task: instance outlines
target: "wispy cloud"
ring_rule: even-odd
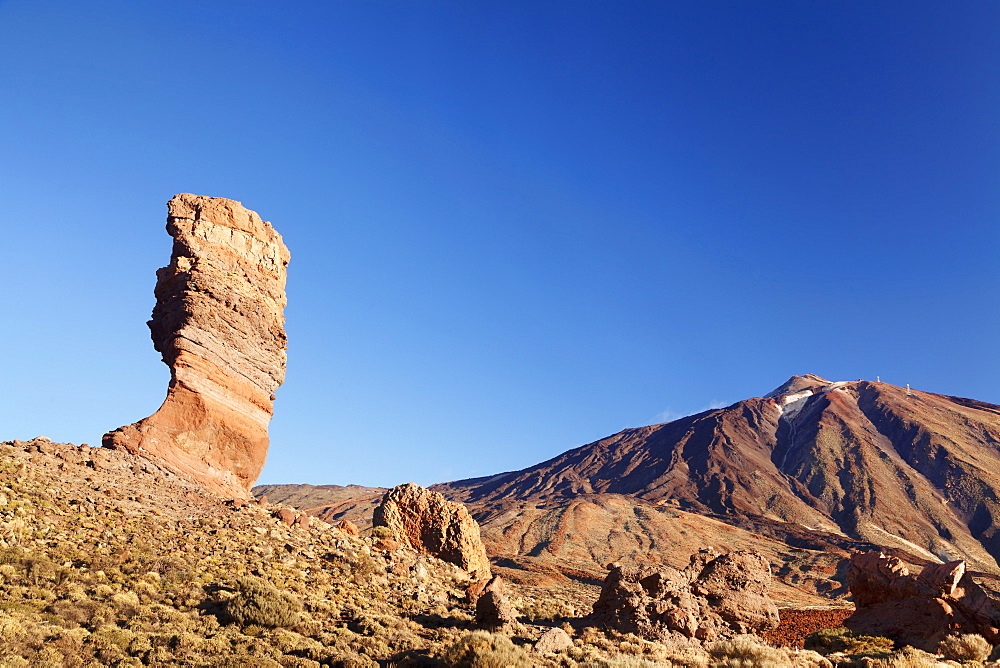
[[[730,404],[716,399],[712,399],[708,404],[700,408],[686,412],[675,411],[672,407],[668,407],[655,415],[652,420],[653,424],[669,422],[685,417],[706,411],[722,408]]]

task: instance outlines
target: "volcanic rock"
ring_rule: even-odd
[[[452,563],[467,571],[477,579],[487,579],[491,573],[489,561],[480,536],[479,526],[462,504],[448,501],[440,494],[423,488],[413,483],[408,483],[389,490],[373,513],[373,525],[388,527],[394,537],[418,551]]]
[[[613,563],[598,600],[593,607],[593,620],[606,627],[652,639],[667,639],[674,634],[705,641],[748,633],[759,634],[778,627],[778,610],[768,595],[771,575],[767,561],[755,553],[740,551],[718,555],[706,550],[693,555],[688,566],[682,570],[666,566],[642,569]]]
[[[852,631],[883,634],[899,642],[933,653],[946,635],[975,633],[983,636],[992,644],[1000,643],[1000,601],[992,596],[967,573],[964,561],[927,565],[916,576],[898,559],[879,552],[853,554],[847,576],[848,585],[856,606],[856,612],[843,622]]]
[[[280,521],[287,526],[292,526],[296,520],[296,514],[292,509],[286,508],[280,508],[273,511],[272,516]]]
[[[556,627],[550,629],[543,634],[534,645],[534,651],[540,654],[560,652],[572,648],[574,645],[571,637],[561,628]]]
[[[771,393],[662,424],[627,429],[520,471],[435,485],[432,489],[466,505],[481,525],[483,538],[496,568],[505,563],[538,577],[556,570],[575,580],[577,572],[602,581],[607,562],[685,567],[686,555],[704,546],[760,551],[775,567],[774,597],[789,605],[822,603],[820,598],[846,595],[841,576],[853,551],[883,550],[913,563],[965,560],[971,569],[1000,575],[1000,448],[1000,406],[865,380],[831,382],[810,374],[792,378]],[[649,549],[664,544],[674,546],[668,553]]]
[[[358,528],[354,523],[349,520],[344,519],[337,526],[337,528],[346,534],[352,536],[356,537],[360,535],[360,532]]]
[[[278,233],[257,215],[234,200],[179,194],[168,203],[167,231],[174,239],[170,265],[157,271],[156,302],[149,325],[154,346],[170,369],[171,377],[165,402],[152,416],[105,434],[103,445],[156,459],[197,480],[217,495],[244,498],[263,467],[268,447],[268,424],[273,412],[274,393],[284,380],[286,360],[286,338],[284,330],[285,282],[289,254]]]
[[[476,602],[476,611],[475,620],[478,627],[489,629],[497,629],[516,622],[518,612],[508,598],[503,581],[499,576],[493,576]]]

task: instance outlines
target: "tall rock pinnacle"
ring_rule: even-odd
[[[286,365],[284,318],[286,269],[290,256],[278,233],[256,213],[230,199],[178,194],[168,204],[167,230],[174,240],[170,265],[157,271],[156,302],[149,325],[154,346],[172,372],[165,401],[153,415],[104,435],[103,446],[150,456],[203,483],[208,489],[222,496],[245,498],[262,469],[268,448],[268,425],[273,413],[274,392],[283,382]]]

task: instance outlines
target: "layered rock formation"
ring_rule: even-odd
[[[385,494],[380,505],[375,508],[373,515],[374,526],[387,526],[395,538],[419,552],[431,555],[456,565],[472,574],[475,579],[487,579],[491,574],[489,561],[481,539],[479,526],[462,504],[448,501],[440,494],[423,488],[413,483],[408,483],[391,489]]]
[[[283,381],[286,363],[284,321],[286,267],[290,256],[278,233],[254,212],[229,199],[180,194],[168,202],[167,230],[174,240],[170,265],[157,271],[156,302],[149,325],[154,346],[172,372],[165,401],[152,416],[105,434],[104,445],[156,459],[197,480],[217,495],[245,498],[262,469],[268,448],[268,425],[273,412],[274,393]]]
[[[767,561],[759,555],[744,551],[717,555],[710,551],[704,550],[692,556],[689,565],[682,570],[664,566],[644,569],[613,564],[598,599],[593,608],[593,620],[606,627],[652,639],[666,639],[675,634],[706,641],[748,633],[760,634],[777,627],[779,621],[778,610],[768,594],[771,576]]]
[[[847,576],[849,588],[856,607],[856,612],[845,620],[845,625],[854,631],[887,635],[900,643],[933,652],[946,635],[974,633],[981,635],[994,645],[1000,641],[1000,601],[993,597],[968,574],[963,561],[928,565],[918,574],[910,574],[908,569],[899,559],[875,552],[853,554]]]

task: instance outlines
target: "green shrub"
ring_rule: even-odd
[[[967,661],[984,661],[989,657],[993,648],[985,638],[977,634],[948,635],[939,645],[938,651],[946,659],[962,662]]]
[[[823,654],[838,652],[849,654],[887,654],[893,651],[894,643],[891,639],[883,636],[859,634],[851,631],[844,627],[823,629],[807,637],[804,644],[805,649],[813,650]]]
[[[525,651],[516,645],[506,636],[482,631],[474,631],[465,635],[456,643],[447,649],[441,657],[446,666],[453,668],[530,668],[533,664]]]
[[[371,530],[371,536],[376,538],[385,539],[392,538],[392,531],[386,526],[374,526]]]
[[[227,613],[241,625],[255,625],[265,627],[288,627],[298,622],[301,603],[289,593],[280,591],[258,578],[245,576],[237,581],[237,594],[227,603]]]

